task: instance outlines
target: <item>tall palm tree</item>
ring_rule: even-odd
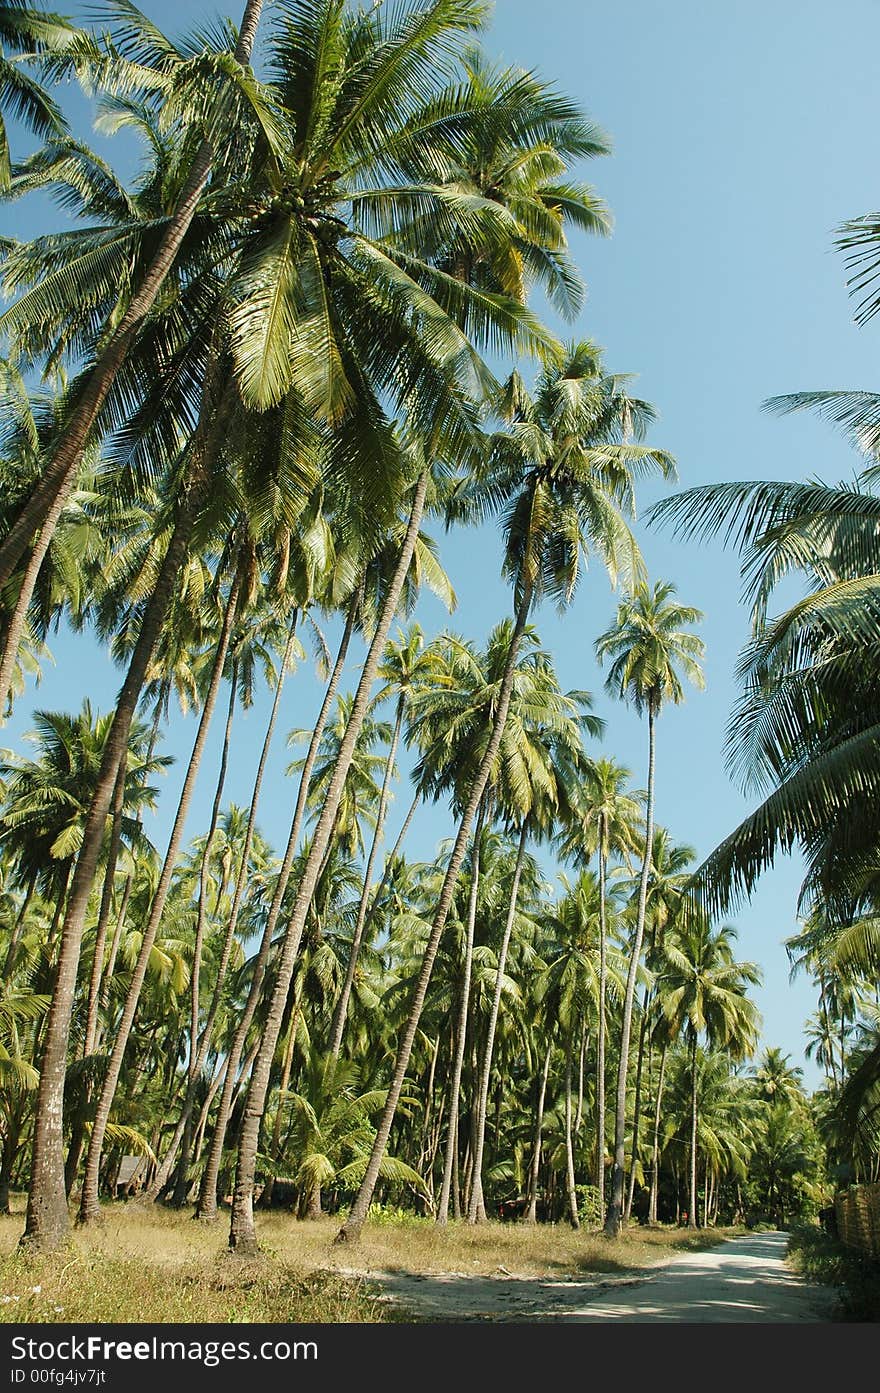
[[[685,1034],[689,1060],[691,1091],[690,1124],[690,1186],[688,1220],[690,1228],[697,1227],[698,1040],[702,1034],[710,1047],[723,1048],[732,1059],[743,1058],[754,1048],[759,1020],[756,1008],[746,995],[746,987],[760,983],[761,974],[754,963],[736,961],[733,949],[736,933],[730,926],[721,926],[714,932],[704,917],[691,916],[667,945],[667,991],[662,1005],[666,1019]]]
[[[644,430],[653,413],[647,405],[628,396],[620,379],[605,375],[595,345],[574,345],[562,366],[544,370],[532,402],[516,374],[506,386],[501,406],[513,426],[493,439],[488,476],[462,483],[450,505],[451,516],[481,517],[503,508],[506,543],[503,570],[513,583],[515,615],[492,726],[463,811],[394,1070],[394,1077],[367,1174],[338,1239],[356,1240],[363,1226],[392,1124],[435,959],[476,811],[481,802],[504,734],[514,683],[517,659],[534,604],[548,594],[563,606],[571,601],[579,581],[582,552],[596,550],[613,576],[635,574],[641,565],[636,543],[623,515],[632,507],[633,471],[658,469],[667,475],[674,467],[666,452],[621,439]]]
[[[377,705],[392,695],[396,698],[393,728],[386,761],[373,836],[364,871],[363,887],[358,907],[357,918],[344,980],[335,1011],[330,1040],[330,1053],[335,1058],[339,1056],[348,1008],[368,912],[373,873],[384,828],[398,748],[409,705],[420,689],[445,680],[435,649],[431,646],[425,647],[423,632],[416,623],[407,630],[400,630],[399,642],[389,642],[377,675],[384,683],[375,699]]]
[[[651,589],[641,581],[618,608],[615,623],[597,639],[596,650],[600,661],[611,660],[606,689],[633,704],[637,712],[647,714],[649,746],[644,845],[635,928],[623,1007],[616,1095],[614,1162],[612,1176],[612,1192],[606,1217],[606,1234],[615,1238],[620,1230],[624,1196],[626,1096],[634,996],[644,933],[653,838],[656,722],[665,702],[679,703],[685,698],[679,670],[697,687],[705,685],[699,663],[704,651],[703,641],[686,629],[702,619],[700,611],[674,601],[675,586],[660,581]]]
[[[129,300],[121,315],[116,313],[119,282],[114,285],[107,339],[95,344],[95,355],[73,395],[63,428],[37,483],[0,544],[0,585],[6,584],[24,558],[28,557],[0,658],[0,691],[7,691],[30,600],[59,519],[70,496],[91,433],[144,321],[152,310],[181,250],[208,182],[217,149],[234,140],[235,120],[242,120],[254,94],[254,78],[247,71],[263,7],[263,0],[248,0],[233,55],[236,68],[232,76],[221,60],[213,65],[212,78],[221,87],[213,102],[202,108],[213,128],[190,153],[189,167],[171,212],[140,266]],[[184,52],[170,43],[134,6],[125,6],[111,34],[130,59],[119,64],[121,81],[131,83],[131,72],[139,62],[147,69],[154,64],[164,79],[187,63]],[[74,50],[78,60],[99,73],[108,67],[99,53],[77,43]],[[175,97],[182,115],[195,96],[190,80]],[[170,95],[169,88],[160,82],[166,101]],[[234,109],[232,130],[228,122]]]
[[[558,846],[562,857],[579,863],[596,853],[599,894],[599,985],[596,1068],[596,1127],[597,1145],[595,1179],[600,1210],[605,1213],[606,1057],[607,1015],[606,1005],[607,899],[608,867],[612,857],[629,862],[636,852],[642,813],[640,795],[626,792],[631,776],[629,771],[608,758],[587,761],[566,771],[568,785],[566,814],[559,832]]]

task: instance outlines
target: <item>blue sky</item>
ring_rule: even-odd
[[[611,5],[582,0],[499,0],[484,44],[491,56],[532,67],[579,101],[612,138],[614,154],[584,171],[614,212],[615,232],[609,240],[578,238],[573,248],[590,285],[587,305],[567,336],[592,338],[605,346],[609,369],[638,374],[638,390],[661,414],[653,438],[676,455],[682,484],[737,478],[846,477],[857,459],[826,427],[810,418],[773,419],[760,409],[767,395],[811,387],[872,387],[877,330],[854,327],[842,260],[831,248],[835,225],[877,206],[879,100],[875,68],[880,22],[876,0],[849,0],[845,17],[819,0],[739,0],[728,6],[695,0],[618,0]],[[696,548],[640,527],[649,572],[675,582],[683,600],[705,611],[707,690],[662,716],[658,731],[657,818],[702,857],[733,827],[749,806],[723,772],[723,732],[736,692],[733,667],[748,630],[736,559],[713,545]],[[802,1056],[802,1022],[815,1006],[808,982],[790,983],[782,939],[794,931],[798,865],[787,861],[765,876],[752,902],[737,915],[741,954],[762,964],[765,984],[758,994],[768,1043],[781,1045],[818,1083],[818,1073]],[[613,616],[614,598],[599,570],[590,574],[566,618],[545,610],[536,619],[544,642],[553,650],[563,686],[589,688],[608,723],[604,746],[644,781],[645,732],[635,716],[604,695],[592,653],[594,639]],[[442,538],[442,554],[460,599],[451,626],[480,642],[509,608],[509,594],[499,578],[500,546],[491,529],[478,539],[468,533]],[[109,705],[120,680],[89,642],[59,635],[50,643],[57,661],[32,699],[23,699],[0,741],[15,745],[34,707],[75,708],[86,693],[101,707]],[[229,798],[246,803],[268,703],[261,701],[241,722],[227,785]],[[294,789],[282,772],[287,760],[279,742],[260,823],[274,845],[283,845]],[[280,730],[306,725],[318,702],[318,687],[304,666],[288,687]],[[145,11],[170,32],[229,6],[142,0]],[[414,827],[409,853],[427,858],[451,824],[440,808]],[[216,764],[220,720],[187,832],[195,836],[205,828]],[[45,226],[45,209],[34,203],[5,212],[5,230],[24,237]],[[195,729],[179,720],[168,747],[182,761]],[[179,774],[172,774],[154,835],[161,843]],[[429,631],[446,622],[438,604],[428,600],[418,614]],[[391,835],[408,801],[401,797],[391,815]],[[661,491],[653,487],[641,491],[642,511]]]

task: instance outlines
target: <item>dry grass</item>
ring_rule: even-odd
[[[599,1234],[557,1226],[490,1223],[476,1228],[452,1223],[444,1231],[420,1219],[371,1222],[357,1248],[332,1247],[338,1220],[300,1222],[280,1212],[259,1217],[259,1235],[267,1261],[246,1264],[225,1255],[226,1224],[210,1228],[194,1223],[187,1213],[122,1204],[107,1206],[101,1228],[73,1233],[68,1248],[56,1257],[38,1258],[16,1253],[24,1209],[20,1201],[13,1216],[0,1219],[0,1321],[147,1321],[298,1322],[381,1321],[395,1318],[367,1278],[375,1272],[444,1273],[491,1276],[500,1272],[536,1278],[618,1273],[642,1269],[678,1252],[705,1248],[733,1235],[732,1229],[693,1234],[685,1230],[633,1228],[614,1242]]]

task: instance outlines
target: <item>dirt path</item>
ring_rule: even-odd
[[[423,1319],[445,1321],[479,1320],[502,1321],[649,1321],[718,1323],[737,1322],[812,1322],[829,1320],[830,1293],[799,1280],[784,1263],[788,1237],[783,1233],[762,1233],[727,1241],[716,1248],[673,1258],[651,1272],[624,1276],[562,1279],[521,1277],[501,1271],[497,1278],[456,1273],[419,1276],[409,1273],[370,1273],[370,1280],[380,1283],[389,1298]]]
[[[727,1241],[718,1248],[673,1259],[648,1281],[629,1293],[607,1293],[570,1318],[582,1321],[638,1321],[720,1323],[812,1322],[829,1320],[830,1294],[823,1288],[813,1286],[799,1279],[784,1262],[788,1239],[785,1233],[769,1232]]]

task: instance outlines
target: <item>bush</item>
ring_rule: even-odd
[[[805,1226],[793,1230],[789,1244],[789,1259],[797,1271],[811,1280],[837,1289],[838,1303],[837,1318],[844,1321],[875,1322],[880,1320],[880,1263],[846,1247],[817,1226]]]

